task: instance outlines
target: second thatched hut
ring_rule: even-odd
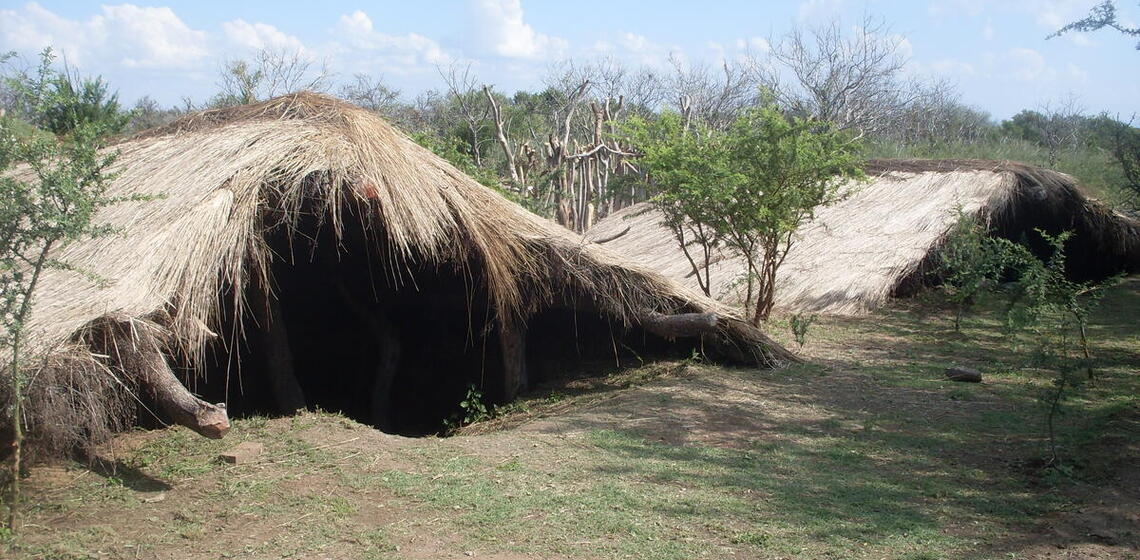
[[[1102,278],[1112,274],[1140,271],[1140,223],[1086,196],[1069,175],[1013,162],[976,160],[873,160],[867,167],[870,183],[848,185],[848,197],[834,205],[817,209],[814,219],[799,229],[777,279],[776,308],[790,312],[861,313],[880,305],[892,295],[908,292],[923,284],[933,255],[960,215],[977,217],[995,235],[1029,242],[1039,253],[1046,250],[1034,228],[1054,234],[1074,231],[1068,246],[1069,272],[1078,279]],[[660,225],[661,217],[645,202],[612,214],[587,232],[588,237],[640,264],[695,289],[697,284],[690,265],[667,229]],[[722,252],[714,257],[710,270],[712,296],[734,306],[742,301],[740,280],[746,269],[743,260]]]

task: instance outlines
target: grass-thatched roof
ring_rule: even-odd
[[[272,261],[283,258],[266,242],[269,230],[296,233],[299,221],[313,216],[340,239],[348,227],[369,230],[386,262],[383,281],[410,291],[417,288],[400,280],[415,266],[451,267],[473,277],[485,288],[491,322],[521,321],[551,305],[565,305],[567,298],[584,302],[619,325],[632,326],[642,313],[718,312],[718,337],[763,365],[775,365],[791,355],[724,307],[520,207],[468,177],[373,114],[343,102],[317,94],[299,93],[248,106],[197,113],[118,143],[114,177],[108,196],[150,195],[154,200],[118,204],[100,211],[95,220],[120,230],[116,235],[75,243],[61,250],[55,257],[86,274],[54,269],[46,273],[38,289],[28,333],[34,363],[72,372],[66,383],[95,385],[87,380],[108,371],[83,343],[82,333],[105,317],[144,323],[166,347],[167,355],[185,357],[192,376],[212,338],[242,310],[246,284],[273,285]],[[47,373],[35,377],[41,388],[66,377]],[[82,433],[85,419],[64,419]],[[335,243],[319,250],[335,253],[343,250]],[[102,389],[113,393],[116,384],[108,381]],[[236,324],[256,329],[238,316]]]
[[[955,221],[957,208],[984,221],[997,234],[1016,239],[1038,227],[1051,232],[1074,230],[1069,264],[1077,275],[1096,276],[1140,270],[1140,224],[1083,194],[1071,176],[1018,163],[975,160],[873,160],[867,167],[870,183],[854,185],[850,197],[832,206],[818,209],[814,220],[800,228],[778,275],[776,307],[790,312],[858,313],[878,305],[918,275]],[[632,260],[696,289],[697,285],[689,264],[651,206],[643,203],[612,214],[586,233],[589,239],[606,240],[629,228],[629,232],[604,243],[606,247],[628,256]],[[720,253],[711,268],[712,295],[729,304],[740,303],[738,280],[746,270],[742,260]]]

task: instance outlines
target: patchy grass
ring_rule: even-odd
[[[1140,316],[1140,281],[1134,279],[1111,291],[1091,328],[1099,376],[1066,402],[1060,437],[1068,471],[1042,477],[1037,461],[1045,450],[1040,393],[1049,387],[1050,373],[1027,368],[1031,354],[1002,337],[992,305],[967,318],[962,333],[954,333],[949,316],[927,303],[909,301],[868,318],[820,318],[807,334],[806,363],[776,371],[734,370],[693,363],[658,364],[602,379],[568,381],[502,411],[495,419],[463,429],[457,437],[411,439],[387,436],[334,414],[306,413],[291,418],[239,420],[226,441],[204,440],[182,429],[132,433],[121,438],[94,470],[75,464],[40,467],[27,483],[32,504],[13,558],[438,558],[442,557],[551,558],[1051,558],[1060,553],[1089,558],[1136,558],[1140,540],[1140,402],[1140,342],[1134,317]],[[245,440],[264,442],[266,453],[252,464],[219,464],[217,453]],[[985,374],[982,384],[952,383],[942,373],[954,364],[975,367]],[[777,319],[771,326],[774,335],[792,339]]]

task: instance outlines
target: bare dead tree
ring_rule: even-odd
[[[624,82],[623,91],[626,101],[625,108],[631,113],[645,116],[657,110],[664,100],[663,86],[661,77],[653,70],[647,67],[642,67],[636,71],[628,74]]]
[[[339,96],[365,109],[387,116],[392,117],[400,107],[400,101],[401,91],[390,88],[384,83],[382,78],[374,78],[364,73],[356,73],[352,82],[341,87]]]
[[[333,76],[327,65],[327,61],[315,61],[299,50],[273,49],[260,49],[254,59],[264,74],[264,97],[272,97],[301,90],[323,92],[328,90]]]
[[[557,221],[573,229],[580,221],[580,204],[576,204],[582,196],[581,192],[576,188],[581,170],[574,159],[568,157],[575,151],[571,141],[576,114],[591,85],[590,80],[572,67],[566,72],[556,77],[557,83],[550,88],[562,93],[562,101],[551,106],[549,117],[554,129],[548,134],[545,149],[545,153],[548,169],[558,171],[554,175],[554,184],[551,190]],[[573,80],[579,80],[575,86]]]
[[[127,130],[132,133],[164,125],[179,117],[186,112],[176,108],[162,108],[157,101],[148,95],[139,99],[131,110]]]
[[[327,90],[333,76],[324,61],[318,65],[300,50],[272,49],[261,49],[250,59],[230,59],[223,62],[220,69],[218,86],[220,90],[208,104],[215,107],[247,104],[292,92],[306,90],[322,92]]]
[[[769,40],[773,46],[768,61],[753,59],[752,70],[758,81],[779,105],[800,115],[833,122],[842,128],[869,133],[877,132],[913,99],[913,89],[908,87],[901,72],[907,61],[900,49],[900,42],[891,36],[884,22],[867,17],[851,36],[845,35],[838,21],[805,31],[796,27],[780,40]]]
[[[1047,165],[1054,168],[1057,164],[1063,151],[1076,145],[1079,141],[1083,110],[1079,103],[1079,99],[1071,94],[1064,99],[1054,102],[1046,102],[1039,105],[1037,111],[1043,117],[1039,122],[1038,130],[1043,144],[1047,151]]]
[[[914,84],[911,102],[891,118],[886,127],[879,129],[878,136],[907,145],[928,145],[938,143],[968,144],[984,139],[986,133],[995,127],[989,114],[983,111],[964,104],[956,87],[945,80]]]
[[[483,138],[482,129],[490,117],[491,113],[490,107],[485,103],[478,87],[476,78],[472,75],[470,63],[461,66],[457,63],[444,68],[436,67],[447,87],[448,96],[452,106],[457,112],[467,130],[472,159],[477,167],[483,167],[483,145],[487,140]]]
[[[672,55],[668,58],[673,70],[665,84],[666,96],[675,102],[687,128],[696,121],[715,129],[724,128],[735,119],[740,110],[757,102],[758,92],[753,74],[740,64],[724,60],[716,73],[707,65],[689,65],[679,58]]]
[[[504,117],[501,104],[496,101],[490,86],[484,85],[482,89],[491,109],[497,139],[504,153],[510,178],[513,184],[522,185],[525,181],[516,161],[515,152],[509,138],[509,123]]]

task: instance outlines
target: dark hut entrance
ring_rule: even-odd
[[[310,211],[294,227],[273,227],[267,240],[273,256],[270,268],[273,298],[267,299],[260,282],[251,281],[245,293],[246,307],[240,314],[224,308],[226,323],[212,350],[206,384],[196,388],[208,401],[227,402],[230,415],[287,414],[306,407],[341,413],[386,432],[412,436],[441,433],[445,420],[463,412],[459,405],[473,386],[493,402],[503,402],[511,392],[505,386],[503,349],[477,258],[463,267],[426,264],[423,258],[401,259],[387,250],[386,232],[366,227],[359,217],[346,208],[344,229],[338,241],[332,226]],[[523,354],[519,356],[532,386],[572,373],[608,373],[616,367],[638,365],[651,357],[689,356],[699,342],[672,341],[618,325],[593,306],[591,297],[567,293],[556,297],[549,308],[528,319]]]

